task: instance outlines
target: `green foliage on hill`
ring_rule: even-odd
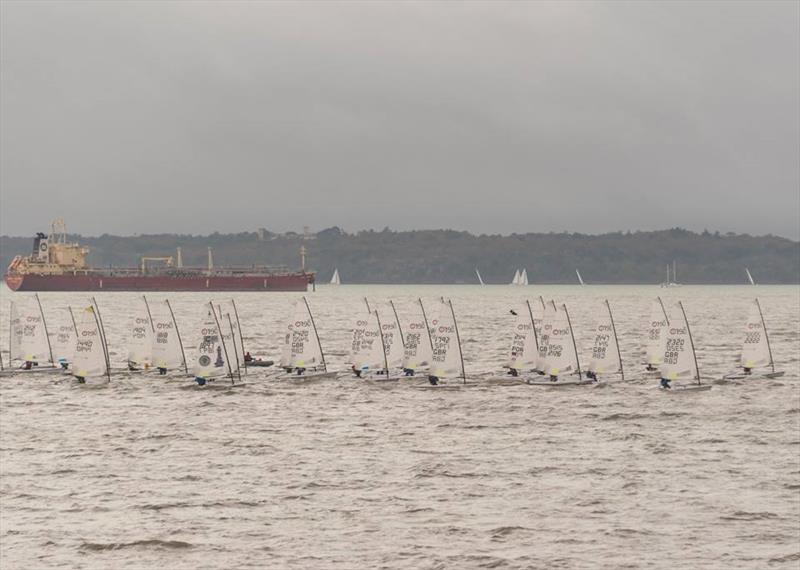
[[[90,261],[93,266],[137,266],[140,256],[175,255],[175,247],[182,246],[184,265],[205,266],[208,246],[212,247],[216,266],[283,265],[295,269],[300,267],[300,246],[307,247],[307,267],[318,272],[319,281],[327,281],[337,266],[344,283],[476,283],[474,269],[478,267],[486,283],[508,283],[517,268],[527,268],[530,283],[574,283],[576,267],[587,283],[659,283],[665,279],[666,265],[677,259],[679,283],[746,283],[744,268],[748,266],[759,283],[800,283],[800,243],[781,237],[692,232],[678,228],[664,231],[612,233],[597,235],[570,233],[479,235],[449,230],[403,231],[365,231],[349,234],[334,227],[321,231],[305,241],[301,235],[264,233],[264,242],[253,232],[203,236],[166,234],[125,237],[109,235],[70,238],[91,248]],[[0,262],[5,267],[16,254],[30,254],[32,238],[4,237],[0,238]]]

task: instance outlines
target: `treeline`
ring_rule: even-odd
[[[92,249],[88,259],[93,266],[137,266],[141,256],[172,256],[180,245],[185,266],[206,266],[207,247],[212,247],[216,266],[282,265],[296,270],[300,265],[300,247],[307,247],[306,267],[317,272],[319,282],[327,281],[337,266],[344,283],[476,283],[475,268],[479,268],[486,283],[508,283],[517,268],[526,268],[531,283],[574,283],[576,267],[587,283],[660,283],[666,278],[666,266],[676,259],[679,282],[689,284],[746,283],[744,268],[748,267],[759,283],[800,283],[800,243],[780,237],[691,232],[680,228],[649,232],[620,232],[597,235],[573,233],[536,233],[504,235],[477,235],[452,230],[396,231],[363,231],[351,234],[334,227],[309,236],[250,232],[201,236],[172,234],[129,236],[69,237]],[[28,255],[32,247],[32,237],[4,237],[0,238],[0,260],[4,268],[16,254]]]

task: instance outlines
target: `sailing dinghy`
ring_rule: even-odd
[[[514,276],[510,284],[513,285],[520,285],[521,283],[521,274],[519,269],[516,269]]]
[[[547,336],[545,345],[541,339],[537,369],[549,378],[528,379],[527,384],[537,386],[564,386],[586,384],[592,383],[592,379],[583,379],[572,325],[566,305],[562,304],[560,310],[552,312],[550,317],[545,324]],[[545,331],[541,337],[544,339]]]
[[[108,351],[105,336],[94,300],[91,305],[81,309],[76,320],[76,328],[77,336],[72,366],[72,374],[76,382],[80,384],[86,384],[87,380],[103,380],[110,383],[110,367]]]
[[[350,356],[348,363],[353,374],[359,378],[371,378],[377,375],[387,376],[388,364],[386,360],[386,352],[381,337],[381,325],[377,310],[366,314],[359,314],[353,324]]]
[[[431,330],[422,300],[418,298],[417,303],[420,310],[418,314],[408,322],[404,339],[404,351],[403,360],[401,365],[406,376],[414,376],[416,372],[429,369],[433,351]]]
[[[222,322],[213,303],[209,302],[204,307],[204,315],[200,325],[198,343],[192,363],[191,373],[197,386],[214,386],[216,381],[228,378],[232,386],[237,385],[238,376],[234,371],[231,358],[234,347],[229,347],[224,340],[224,336],[220,331],[224,331]],[[227,388],[227,383],[220,383]]]
[[[696,358],[696,354],[690,329],[683,305],[679,302],[683,323],[677,323],[673,321],[670,325],[667,333],[665,350],[662,364],[660,366],[660,389],[664,391],[695,391],[710,390],[712,386],[702,384]],[[678,382],[683,381],[687,382],[673,384],[673,381]]]
[[[153,364],[161,375],[166,375],[168,371],[183,369],[185,374],[189,373],[179,329],[170,304],[168,300],[155,304],[155,310],[152,316],[153,330],[152,354]]]
[[[533,374],[538,358],[539,347],[538,342],[538,334],[530,302],[526,300],[518,309],[510,311],[515,317],[511,333],[511,342],[508,360],[504,366],[507,370],[507,376],[491,379],[503,383],[507,382],[513,385],[519,384],[526,375]]]
[[[19,363],[19,369],[23,371],[43,371],[52,370],[55,366],[55,362],[48,332],[45,318],[38,295],[33,295],[37,305],[35,309],[30,302],[19,304],[11,300],[10,307],[9,367],[13,367],[15,361]]]
[[[74,316],[70,307],[68,313],[68,322],[63,322],[59,324],[51,334],[52,338],[51,343],[55,360],[60,365],[63,370],[67,370],[72,362],[74,355],[77,337],[76,325]]]
[[[332,378],[336,377],[336,372],[328,371],[323,350],[321,346],[314,318],[305,296],[295,303],[295,308],[291,323],[291,343],[286,368],[289,372],[272,377],[279,380],[296,380],[305,381]]]
[[[376,309],[376,314],[378,318],[383,347],[385,366],[384,373],[372,378],[373,380],[386,381],[396,381],[408,375],[403,368],[404,352],[404,347],[405,343],[402,329],[394,303],[390,299],[389,306],[391,310],[391,314],[381,317]]]
[[[647,325],[647,335],[645,353],[645,370],[648,372],[658,372],[658,368],[663,362],[667,336],[670,323],[661,298],[658,296],[651,306],[650,315]]]
[[[751,305],[745,325],[740,361],[741,370],[723,377],[728,380],[743,379],[756,377],[769,378],[776,378],[781,377],[786,373],[782,371],[776,371],[766,326],[759,301],[756,297]]]
[[[153,364],[153,351],[155,331],[148,303],[146,297],[142,296],[136,306],[131,322],[129,334],[127,364],[129,370],[148,370]]]
[[[605,300],[604,305],[605,309],[601,314],[596,325],[594,343],[591,356],[586,374],[587,378],[596,382],[603,380],[603,376],[619,374],[620,379],[624,381],[624,373],[620,350],[612,312],[609,302]]]
[[[428,380],[431,386],[438,386],[441,380],[454,379],[461,379],[462,384],[466,384],[466,378],[463,355],[457,323],[451,300],[446,301],[442,300],[432,324],[431,336],[433,349]]]
[[[338,270],[338,268],[335,268],[333,275],[330,281],[331,286],[332,285],[341,285],[341,281],[340,276]]]

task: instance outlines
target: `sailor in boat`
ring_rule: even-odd
[[[38,362],[26,360],[22,366],[21,365],[21,369],[26,370],[31,370],[34,366],[38,366]]]
[[[160,366],[156,369],[158,369],[159,375],[166,375],[167,371],[167,368],[162,366]]]
[[[752,369],[753,368],[743,367],[743,373],[746,375],[751,375]]]
[[[80,384],[85,384],[86,382],[85,377],[79,376],[74,376],[76,382]]]
[[[430,384],[435,386],[438,385],[439,381],[439,379],[437,376],[433,375],[428,375],[428,379]]]
[[[660,387],[663,389],[671,389],[670,380],[662,377],[660,380]]]
[[[586,378],[593,381],[593,382],[597,382],[599,381],[595,372],[594,372],[590,370],[586,372]]]
[[[354,363],[351,367],[351,370],[353,373],[357,378],[361,378],[361,370],[357,369]]]
[[[251,355],[249,351],[247,351],[244,356],[244,361],[247,363],[249,363],[253,361],[253,357]]]

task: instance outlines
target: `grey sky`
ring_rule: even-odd
[[[584,232],[681,227],[800,237],[800,2],[621,3],[313,3],[3,2],[0,42],[0,233],[24,236],[47,227],[52,217],[64,216],[70,230],[86,234],[242,231],[262,226],[276,230],[340,226],[344,228],[457,228],[475,232],[580,231]]]

